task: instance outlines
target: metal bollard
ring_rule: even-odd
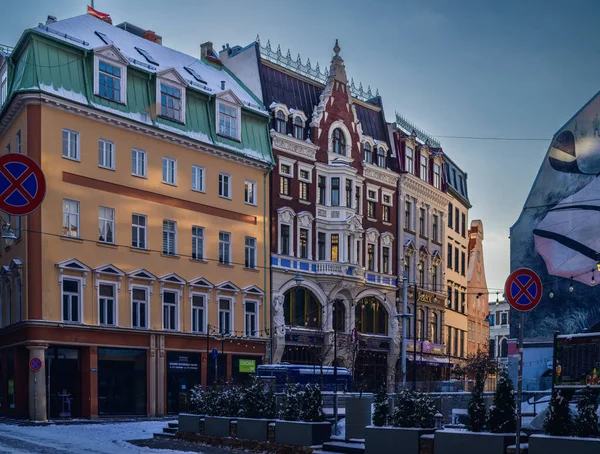
[[[438,412],[434,415],[435,421],[435,429],[437,430],[441,430],[442,428],[442,424],[443,418],[442,414]]]

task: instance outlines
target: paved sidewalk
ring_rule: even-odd
[[[171,450],[207,454],[237,454],[246,453],[249,451],[242,451],[225,448],[218,448],[206,445],[186,441],[173,438],[173,439],[164,438],[158,439],[152,439],[132,440],[128,442],[137,446],[158,449]],[[156,454],[160,454],[159,450]]]

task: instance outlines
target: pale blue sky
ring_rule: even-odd
[[[96,9],[111,14],[115,24],[125,20],[163,35],[163,44],[193,55],[199,55],[199,44],[210,39],[218,50],[224,43],[246,45],[259,34],[262,40],[281,45],[283,52],[289,47],[294,57],[299,54],[324,68],[330,60],[335,39],[339,38],[349,77],[380,90],[389,122],[396,110],[435,136],[480,136],[548,138],[600,89],[600,2],[593,0],[562,1],[548,0],[509,0],[504,2],[472,0],[387,1],[323,0],[285,1],[239,0],[217,1],[191,0],[96,0]],[[467,172],[472,209],[470,217],[483,219],[486,236],[484,246],[488,286],[500,290],[509,272],[509,228],[516,220],[550,142],[456,140],[441,138],[444,151]],[[0,0],[0,44],[14,45],[23,30],[45,20],[48,14],[63,18],[85,13],[88,1]]]

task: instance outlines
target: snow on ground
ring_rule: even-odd
[[[83,424],[71,425],[21,426],[0,424],[0,454],[9,453],[22,454],[26,453],[51,454],[83,453],[88,454],[114,454],[123,453],[128,454],[141,453],[172,454],[185,452],[170,450],[159,450],[135,446],[125,441],[129,440],[151,438],[154,432],[162,432],[163,428],[167,426],[168,421],[143,421],[145,422]]]

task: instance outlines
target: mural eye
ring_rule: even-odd
[[[574,134],[570,131],[564,131],[557,136],[552,145],[549,155],[549,162],[554,170],[567,173],[581,173],[577,165],[577,160],[575,148],[575,139]]]

